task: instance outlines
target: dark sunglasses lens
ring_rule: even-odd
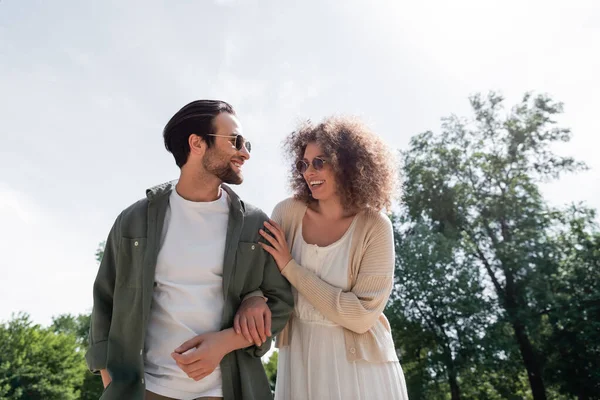
[[[241,150],[244,143],[243,137],[241,135],[237,135],[235,141],[235,146],[237,150]]]
[[[244,139],[244,137],[240,135],[239,134],[236,138],[235,142],[235,146],[238,151],[241,151],[244,146],[249,153],[250,153],[252,147],[250,142]]]
[[[307,170],[307,165],[305,161],[299,160],[296,164],[296,168],[299,173],[302,174]]]
[[[316,171],[317,170],[321,170],[324,166],[324,162],[322,159],[316,158],[314,160],[313,158],[312,164]]]

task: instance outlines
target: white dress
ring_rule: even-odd
[[[291,326],[290,345],[279,349],[275,400],[325,400],[329,399],[350,400],[408,400],[404,376],[399,362],[370,363],[363,360],[352,362],[347,360],[343,328],[328,319],[311,305],[305,297],[293,289],[295,299],[294,320]],[[324,247],[306,244],[302,235],[302,223],[298,228],[292,248],[292,255],[298,264],[312,271],[325,281],[334,286],[348,290],[348,277],[349,257],[356,218],[343,237],[331,245]]]

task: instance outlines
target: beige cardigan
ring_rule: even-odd
[[[392,288],[395,259],[393,232],[391,221],[382,213],[367,210],[358,213],[352,239],[349,270],[350,292],[329,284],[310,271],[297,264],[293,259],[283,268],[282,273],[297,290],[318,310],[326,317],[344,328],[346,350],[348,361],[363,360],[371,362],[398,361],[393,342],[389,323],[383,312]],[[306,204],[291,198],[280,202],[273,211],[272,219],[280,225],[285,234],[288,245],[292,246],[299,226],[307,209]],[[276,347],[286,346],[293,339],[290,335],[290,327],[293,322],[293,315],[286,326],[276,339]]]

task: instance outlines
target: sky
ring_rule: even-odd
[[[245,166],[245,182],[236,189],[242,198],[270,212],[275,204],[289,195],[286,177],[289,167],[282,156],[281,143],[300,121],[309,118],[316,121],[331,114],[359,115],[394,149],[406,149],[411,136],[429,130],[440,132],[441,118],[453,114],[469,116],[468,96],[495,89],[505,95],[509,107],[527,91],[548,94],[566,105],[559,123],[573,130],[573,140],[555,150],[587,163],[590,170],[544,186],[544,195],[555,205],[582,201],[600,210],[599,108],[600,70],[600,4],[596,1],[478,0],[430,1],[338,0],[270,1],[248,0],[156,1],[0,0],[0,321],[8,320],[15,311],[28,312],[37,323],[48,324],[57,314],[90,312],[92,304],[92,285],[98,268],[94,253],[122,209],[144,196],[146,188],[178,177],[178,169],[162,142],[162,129],[173,113],[192,100],[215,97],[232,103],[253,146],[252,158]]]

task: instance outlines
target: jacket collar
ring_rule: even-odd
[[[173,180],[155,186],[150,188],[146,190],[146,195],[147,199],[151,202],[160,197],[170,194],[175,187],[177,180]]]

